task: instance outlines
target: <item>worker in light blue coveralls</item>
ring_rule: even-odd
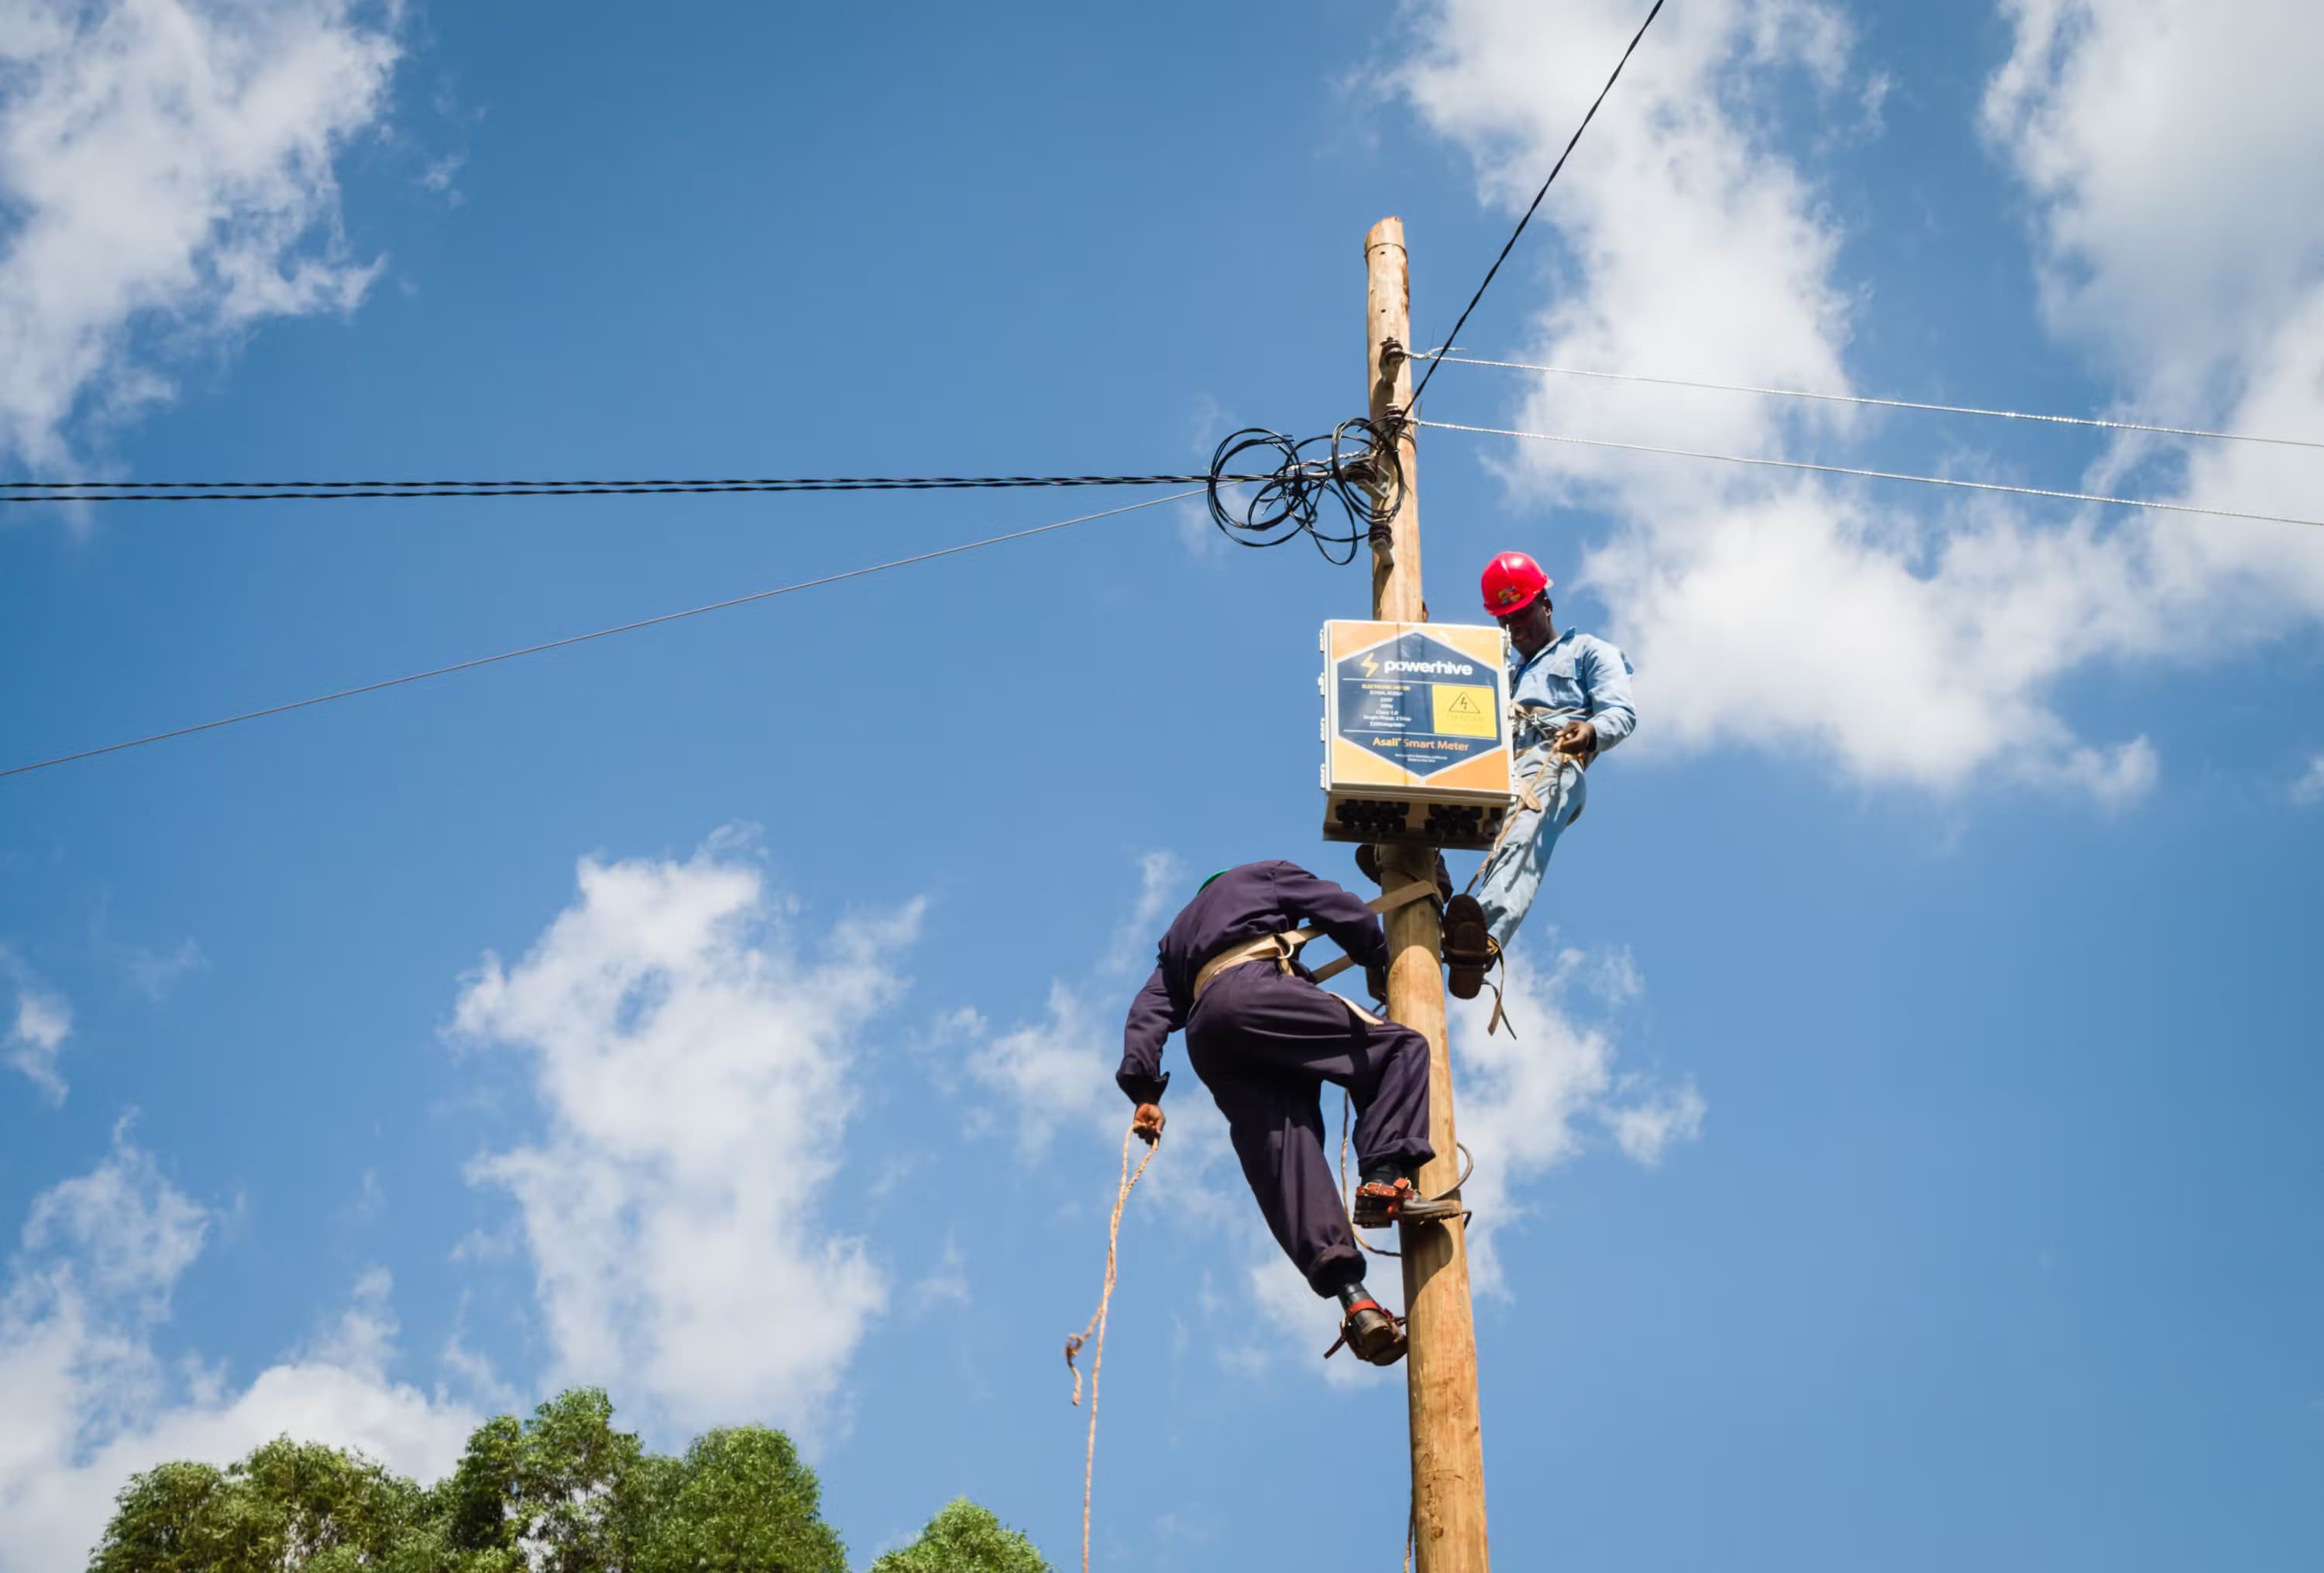
[[[1459,998],[1476,998],[1487,969],[1508,945],[1536,897],[1551,856],[1562,834],[1582,814],[1586,799],[1586,769],[1593,760],[1630,735],[1637,725],[1629,662],[1616,646],[1590,635],[1554,628],[1549,579],[1532,557],[1510,551],[1495,557],[1481,575],[1485,607],[1510,637],[1509,667],[1515,772],[1522,796],[1475,882],[1476,894],[1453,897],[1443,912],[1443,949],[1450,992]]]

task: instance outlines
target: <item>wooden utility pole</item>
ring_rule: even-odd
[[[1463,1221],[1401,1228],[1402,1264],[1409,1340],[1406,1360],[1416,1567],[1419,1573],[1486,1573],[1489,1562],[1473,1322]],[[1387,1001],[1391,1018],[1422,1034],[1430,1042],[1430,1142],[1436,1155],[1417,1178],[1423,1193],[1449,1191],[1459,1174],[1441,961],[1440,919],[1434,904],[1423,900],[1398,906],[1384,919],[1390,956]],[[1404,409],[1411,393],[1408,261],[1400,218],[1390,216],[1375,225],[1366,237],[1368,396],[1370,417],[1376,423]],[[1426,621],[1422,589],[1415,433],[1408,424],[1397,428],[1397,448],[1404,479],[1400,499],[1374,538],[1372,616],[1380,621]],[[1434,855],[1428,849],[1379,848],[1384,889],[1434,877]]]

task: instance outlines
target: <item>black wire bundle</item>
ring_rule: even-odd
[[[1393,432],[1366,418],[1344,421],[1327,434],[1299,442],[1266,428],[1245,428],[1224,438],[1214,454],[1206,487],[1209,511],[1216,527],[1237,544],[1254,547],[1277,546],[1302,533],[1309,536],[1327,560],[1342,566],[1354,560],[1359,547],[1402,504],[1405,484]],[[1222,496],[1222,485],[1239,483],[1237,471],[1254,466],[1237,464],[1247,455],[1264,452],[1277,455],[1277,462],[1250,495],[1232,504]],[[1322,509],[1326,496],[1338,501],[1347,520],[1344,533],[1322,529]]]
[[[1208,473],[1197,474],[958,475],[501,480],[419,479],[221,481],[0,481],[0,508],[10,503],[235,502],[564,496],[818,492],[1204,485],[1213,522],[1240,545],[1272,546],[1305,532],[1334,564],[1352,562],[1359,546],[1401,502],[1406,486],[1389,427],[1355,418],[1323,436],[1299,441],[1263,428],[1246,428],[1221,442]],[[1344,531],[1322,527],[1325,497],[1336,499],[1347,521]],[[1266,470],[1230,469],[1236,461],[1262,454],[1272,462]],[[1239,502],[1227,500],[1224,487],[1256,488]]]
[[[1154,474],[833,477],[761,477],[565,480],[331,480],[171,482],[161,481],[0,481],[0,502],[92,502],[328,501],[378,499],[808,492],[1141,486],[1200,483],[1220,478],[1198,474]],[[1228,481],[1263,479],[1257,476],[1234,476]]]

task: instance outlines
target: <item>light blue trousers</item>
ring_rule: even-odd
[[[1505,835],[1484,866],[1475,892],[1493,938],[1506,950],[1536,898],[1555,846],[1565,829],[1582,811],[1586,798],[1586,777],[1580,765],[1545,748],[1527,752],[1517,761],[1516,777],[1531,784],[1534,795],[1543,806],[1538,812],[1518,804]]]

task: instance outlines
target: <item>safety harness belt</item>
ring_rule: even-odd
[[[1257,961],[1270,960],[1287,974],[1301,947],[1323,934],[1320,926],[1264,935],[1227,949],[1210,959],[1198,971],[1193,989],[1196,1001],[1218,977],[1231,968]],[[1381,896],[1365,904],[1373,912],[1383,915],[1438,891],[1434,880],[1419,880]],[[1314,971],[1313,978],[1319,984],[1354,965],[1352,959],[1344,956]]]

